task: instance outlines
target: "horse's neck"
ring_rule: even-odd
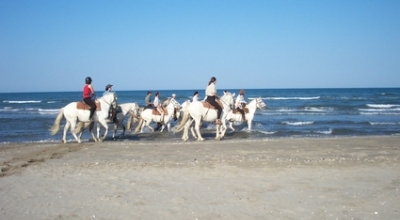
[[[102,111],[104,109],[108,111],[109,111],[110,108],[112,103],[112,97],[109,95],[107,95],[97,100],[101,103],[101,107]],[[110,96],[109,100],[107,99],[105,99],[109,97]]]
[[[174,108],[175,108],[174,104],[171,103],[167,105],[166,108],[168,110],[168,114],[171,110],[173,113]]]
[[[257,103],[256,99],[253,99],[250,103],[246,105],[247,108],[252,109],[256,109],[257,107]]]

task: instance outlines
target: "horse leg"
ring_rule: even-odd
[[[73,121],[71,122],[70,123],[70,130],[72,134],[78,143],[81,143],[80,137],[79,139],[75,132],[75,129],[76,123],[77,122]]]
[[[220,131],[221,125],[217,125],[216,123],[216,135],[215,139],[217,140],[221,140]]]
[[[101,141],[100,137],[101,127],[99,123],[98,122],[97,127],[96,131],[97,129],[97,134],[96,139],[99,141]]]
[[[252,120],[248,120],[247,122],[248,126],[248,131],[251,131],[252,127],[251,128],[252,124]]]
[[[101,122],[99,119],[99,124],[101,124],[105,129],[104,135],[103,135],[101,139],[98,140],[102,141],[105,140],[108,132],[108,125],[106,121],[105,120],[101,120]],[[98,125],[98,130],[100,130],[100,125]]]
[[[64,127],[62,140],[64,144],[67,143],[66,136],[67,130],[69,129],[70,125],[69,121],[67,119],[65,126]]]
[[[152,121],[145,121],[145,123],[142,128],[141,133],[143,133],[143,131],[144,127],[148,127],[152,132],[154,132],[154,128],[150,126],[150,122]]]
[[[171,130],[171,125],[169,121],[167,124],[167,131],[170,132]]]
[[[235,130],[233,126],[233,122],[229,122],[229,127],[232,131],[236,131]]]
[[[119,125],[118,121],[117,123],[114,123],[113,134],[112,135],[112,139],[115,140],[116,133]]]
[[[92,122],[91,121],[89,128],[89,130],[93,140],[96,142],[98,141],[98,140],[95,135],[93,131],[94,127],[94,123]]]
[[[199,119],[195,119],[195,128],[197,135],[197,141],[203,141],[204,139],[203,140],[202,136],[200,132],[200,128],[201,124],[200,117]]]
[[[124,123],[120,123],[121,128],[122,126],[123,131],[121,135],[119,136],[123,137],[125,133],[126,128],[125,127],[123,124]]]
[[[192,124],[194,121],[195,120],[191,120],[190,123],[190,128],[192,136],[196,139],[197,139],[197,136],[194,129],[194,125]]]

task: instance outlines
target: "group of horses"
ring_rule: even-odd
[[[186,142],[189,138],[189,129],[191,129],[192,136],[199,141],[204,141],[200,131],[201,124],[204,122],[215,122],[217,118],[217,110],[207,102],[203,101],[190,102],[189,100],[185,101],[182,105],[171,102],[169,98],[162,102],[164,113],[163,117],[156,109],[150,108],[142,108],[136,103],[129,103],[117,104],[117,94],[113,92],[100,97],[96,101],[97,108],[92,120],[89,120],[90,111],[88,106],[82,102],[74,102],[70,103],[61,109],[58,114],[50,131],[52,135],[57,134],[60,128],[61,121],[65,118],[66,122],[64,127],[62,141],[67,144],[66,134],[69,128],[77,143],[81,143],[81,137],[84,130],[88,127],[94,141],[102,141],[106,138],[108,131],[108,124],[113,122],[114,126],[112,138],[115,139],[118,128],[123,128],[122,136],[124,135],[126,128],[122,123],[127,115],[130,115],[126,126],[131,130],[133,123],[138,122],[135,132],[143,132],[145,126],[154,132],[154,128],[150,126],[150,122],[156,122],[162,124],[161,132],[167,127],[168,132],[171,130],[170,123],[172,119],[180,119],[176,127],[174,132],[179,132],[183,130],[182,140]],[[221,117],[222,125],[216,124],[216,139],[220,140],[224,137],[227,127],[226,122],[234,132],[233,123],[242,121],[242,114],[234,109],[234,95],[229,92],[224,92],[224,95],[219,98],[219,103],[223,109]],[[250,132],[252,122],[256,109],[265,109],[266,105],[261,98],[256,98],[247,104],[244,110],[248,126]],[[110,109],[116,114],[111,120],[110,116]],[[104,134],[100,136],[101,127],[105,129]],[[95,125],[97,128],[97,136],[93,132]]]

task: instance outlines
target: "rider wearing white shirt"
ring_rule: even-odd
[[[216,102],[216,98],[218,98],[218,97],[215,84],[216,82],[216,78],[214,77],[212,77],[209,82],[208,86],[206,88],[205,94],[209,103],[217,109],[217,117],[216,124],[220,125],[222,124],[220,119],[221,117],[222,109],[220,105]]]
[[[161,123],[163,123],[164,119],[164,112],[161,105],[159,98],[160,93],[158,92],[156,92],[154,101],[153,102],[154,106],[161,115]]]
[[[240,90],[239,94],[236,99],[235,106],[238,111],[242,114],[242,121],[245,122],[247,121],[245,117],[245,115],[244,108],[247,102],[245,101],[244,96],[245,91],[244,90]]]
[[[176,109],[181,107],[181,105],[177,102],[175,98],[177,96],[174,94],[173,93],[171,98],[170,101],[174,106],[174,121],[178,120],[177,119],[176,114]]]
[[[174,94],[172,94],[172,96],[170,100],[170,101],[174,106],[175,107],[180,107],[180,104],[176,101],[175,97],[177,96]]]

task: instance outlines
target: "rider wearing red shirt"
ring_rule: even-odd
[[[89,120],[93,120],[92,118],[94,113],[96,110],[96,105],[94,101],[91,98],[95,93],[93,88],[91,84],[92,80],[91,77],[86,77],[85,82],[86,83],[84,87],[83,88],[83,99],[84,103],[85,103],[90,106],[90,113]]]

